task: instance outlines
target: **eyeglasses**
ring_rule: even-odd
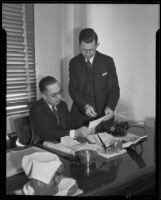
[[[91,49],[87,50],[87,49],[80,48],[80,51],[83,53],[92,53],[97,49],[95,48]]]
[[[51,95],[50,95],[46,93],[43,93],[46,95],[53,98],[57,98],[59,96],[57,95],[62,95],[63,94],[63,90],[58,91],[60,92],[54,93]]]

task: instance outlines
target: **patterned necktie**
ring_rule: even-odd
[[[56,107],[52,106],[52,110],[55,115],[57,119],[58,125],[60,125],[59,117],[58,114],[56,106],[54,106]]]
[[[91,70],[92,65],[90,61],[88,59],[86,63],[87,65]]]

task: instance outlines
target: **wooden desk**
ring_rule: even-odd
[[[142,144],[143,150],[141,154],[138,153],[134,150],[128,149],[127,153],[115,158],[108,160],[100,157],[96,163],[95,167],[85,167],[80,164],[71,162],[61,157],[60,157],[64,165],[64,176],[71,177],[77,180],[78,185],[84,192],[82,196],[118,195],[126,195],[126,196],[142,194],[146,195],[150,195],[147,191],[151,188],[155,188],[155,162],[154,145],[154,141],[153,136],[148,136],[150,139]],[[13,194],[13,191],[17,189],[21,189],[22,187],[28,180],[24,173],[23,173],[7,178],[6,185],[6,194]],[[150,194],[155,196],[154,192]]]

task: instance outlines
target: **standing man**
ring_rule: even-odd
[[[63,101],[61,99],[61,91],[60,86],[58,82],[54,77],[48,76],[44,78],[39,82],[39,88],[42,95],[42,98],[34,103],[35,104],[31,107],[29,115],[30,119],[31,125],[33,132],[32,144],[45,141],[58,141],[59,143],[60,138],[66,135],[70,135],[72,138],[79,137],[87,137],[89,133],[90,135],[90,131],[87,127],[83,127],[76,129],[77,130],[72,129],[72,122],[70,119],[70,114],[68,110],[67,104]]]
[[[90,28],[86,28],[81,31],[79,35],[80,54],[71,59],[69,65],[69,93],[73,101],[71,110],[71,114],[75,122],[75,127],[86,125],[91,121],[95,119],[99,118],[105,115],[106,116],[103,122],[99,125],[98,130],[103,128],[107,128],[112,125],[114,117],[114,111],[119,99],[120,95],[120,90],[115,65],[113,59],[109,56],[101,53],[96,50],[99,45],[98,41],[98,37],[95,31]]]

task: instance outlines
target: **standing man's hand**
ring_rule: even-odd
[[[81,127],[75,130],[75,136],[78,137],[86,137],[91,134],[91,130],[89,128],[85,127]]]
[[[87,104],[85,107],[85,114],[90,117],[96,117],[97,115],[97,114],[94,109],[91,105]]]
[[[108,107],[106,107],[104,112],[105,114],[104,122],[105,121],[111,119],[113,117],[114,113],[112,109]]]

